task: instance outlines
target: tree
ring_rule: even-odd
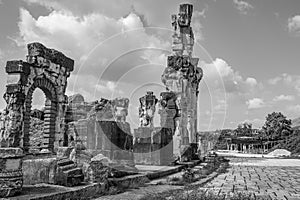
[[[280,112],[274,112],[272,113],[267,115],[265,124],[263,125],[262,129],[265,136],[266,137],[269,139],[275,140],[279,140],[284,139],[289,136],[292,132],[291,124],[292,124],[291,120],[289,119]]]
[[[244,123],[239,124],[237,128],[238,129],[235,129],[236,134],[239,136],[251,136],[252,134],[252,124],[247,122],[242,122]]]

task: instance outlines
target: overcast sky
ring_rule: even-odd
[[[0,75],[0,93],[4,94],[6,81],[5,64],[6,60],[21,59],[25,60],[26,54],[25,44],[36,41],[61,51],[75,60],[75,69],[68,81],[67,94],[81,93],[87,101],[97,100],[101,97],[112,98],[120,96],[130,98],[130,106],[128,119],[134,128],[138,124],[138,98],[145,94],[147,90],[153,90],[157,97],[164,88],[160,79],[162,73],[166,65],[166,57],[170,54],[171,44],[171,33],[170,15],[178,13],[179,4],[183,2],[189,2],[194,5],[193,26],[197,42],[194,49],[194,56],[201,59],[200,65],[204,71],[204,77],[200,84],[198,129],[202,131],[236,127],[238,123],[246,121],[253,123],[254,127],[261,127],[267,114],[273,111],[280,111],[292,119],[300,116],[300,0],[193,0],[189,1],[173,0],[25,0],[0,0],[0,62],[1,66]],[[43,94],[37,90],[33,104],[40,107],[44,100]],[[1,108],[5,108],[5,103],[2,97],[0,103]],[[158,116],[154,122],[159,125]]]

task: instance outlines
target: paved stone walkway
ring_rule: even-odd
[[[230,167],[227,172],[218,176],[208,183],[199,189],[213,192],[220,195],[223,194],[232,195],[241,192],[250,194],[255,197],[266,200],[300,200],[300,159],[274,159],[252,158],[230,158]],[[146,187],[142,187],[135,189],[129,190],[121,194],[101,197],[97,198],[97,200],[137,200],[148,194],[161,193],[169,190],[182,188],[182,186],[158,185],[149,185]]]
[[[251,195],[265,199],[300,200],[300,160],[276,159],[265,159],[234,158],[230,158],[231,162],[230,163],[231,166],[226,174],[221,174],[212,181],[204,186],[202,189],[209,191],[213,191],[214,193],[232,195],[240,192],[252,194]]]

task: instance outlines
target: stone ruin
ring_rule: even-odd
[[[140,106],[139,110],[140,122],[140,127],[134,130],[134,147],[135,157],[135,162],[142,164],[160,164],[158,165],[168,164],[175,159],[182,161],[189,161],[195,157],[197,150],[197,141],[196,137],[197,131],[197,103],[199,91],[198,88],[203,75],[202,69],[198,66],[199,58],[192,57],[194,42],[194,37],[191,25],[193,6],[189,4],[180,4],[179,15],[172,15],[173,38],[172,55],[168,56],[167,65],[162,75],[161,79],[167,91],[160,94],[160,100],[156,99],[155,95],[151,92],[140,98]],[[160,127],[154,127],[153,120],[157,102],[159,106],[160,122]],[[160,138],[156,141],[154,138]]]
[[[185,156],[181,156],[185,154],[186,150],[192,148],[192,154],[196,152],[197,148],[196,134],[197,130],[197,103],[199,91],[198,87],[203,75],[203,70],[199,67],[197,67],[199,59],[192,57],[194,42],[194,37],[192,29],[190,25],[193,11],[193,5],[187,4],[181,4],[180,6],[178,15],[172,15],[173,39],[172,51],[173,51],[172,55],[168,56],[167,66],[162,75],[162,83],[166,86],[166,90],[174,93],[176,105],[178,112],[175,119],[175,132],[173,137],[174,151],[174,155],[179,156],[181,160],[191,159]]]
[[[26,61],[18,60],[8,61],[6,65],[6,71],[8,75],[6,90],[4,97],[7,104],[3,116],[3,127],[1,127],[0,142],[2,147],[22,147],[25,153],[29,151],[30,146],[29,137],[30,122],[32,102],[32,95],[36,88],[40,88],[44,93],[46,97],[45,105],[44,118],[43,145],[39,148],[52,152],[59,146],[59,142],[63,141],[65,129],[65,116],[67,100],[65,93],[67,85],[67,80],[73,70],[74,61],[56,50],[46,48],[41,43],[32,43],[27,45],[28,53]]]
[[[67,107],[66,121],[68,122],[68,129],[67,134],[69,137],[69,143],[80,141],[89,153],[94,156],[100,154],[117,163],[126,165],[134,171],[134,163],[132,150],[133,140],[130,128],[130,124],[125,120],[128,114],[129,98],[117,98],[110,100],[102,98],[98,101],[90,102],[85,102],[83,97],[78,94],[73,96],[69,97],[69,104]]]
[[[197,128],[197,109],[198,87],[203,75],[202,69],[197,66],[199,59],[192,57],[194,38],[191,23],[193,6],[189,4],[181,4],[178,15],[172,15],[173,36],[172,55],[168,56],[167,66],[164,71],[161,78],[163,83],[166,87],[166,91],[160,93],[159,99],[151,92],[147,92],[145,96],[141,97],[139,110],[140,126],[131,134],[130,125],[126,120],[128,113],[129,99],[125,98],[107,99],[102,98],[93,102],[85,102],[84,97],[78,94],[70,97],[65,96],[67,80],[74,68],[74,61],[58,51],[47,48],[39,43],[32,43],[27,45],[28,51],[26,61],[16,60],[7,62],[6,69],[8,76],[6,91],[4,95],[7,105],[1,115],[0,130],[0,197],[12,196],[21,191],[23,184],[49,183],[70,186],[78,185],[82,181],[98,182],[107,176],[107,169],[113,169],[117,177],[136,171],[135,164],[167,165],[174,161],[174,156],[182,161],[187,161],[191,159],[197,148],[196,134]],[[42,89],[46,98],[44,110],[32,110],[32,95],[36,88]],[[39,130],[42,134],[40,144],[33,147],[30,142],[31,123],[31,118],[38,119],[37,124],[43,127]],[[160,118],[160,127],[155,127],[153,121],[157,105]]]
[[[64,143],[66,128],[65,117],[66,113],[67,97],[65,93],[67,85],[67,80],[73,70],[74,65],[74,61],[60,52],[53,49],[49,49],[39,43],[32,43],[27,45],[28,53],[26,61],[18,60],[8,61],[6,65],[6,71],[8,75],[5,95],[3,96],[7,104],[1,116],[0,139],[0,184],[0,197],[12,196],[16,193],[21,191],[23,183],[27,183],[34,179],[33,177],[37,174],[41,175],[40,179],[46,179],[44,170],[43,165],[39,165],[34,161],[23,160],[24,155],[30,154],[30,142],[31,116],[43,119],[42,143],[39,147],[39,153],[49,155],[53,153]],[[65,165],[71,165],[65,173],[60,172],[61,167],[57,166],[52,168],[54,175],[53,183],[59,184],[58,177],[64,179],[61,184],[66,185],[71,183],[71,185],[80,183],[83,179],[82,170],[74,165],[69,159]],[[44,93],[46,98],[44,111],[31,110],[33,92],[39,87]],[[32,168],[32,163],[38,165]],[[23,178],[30,175],[29,179]]]
[[[140,103],[139,111],[140,125],[142,127],[153,127],[153,121],[154,115],[156,108],[155,108],[158,101],[158,100],[153,93],[154,92],[148,91],[147,94],[139,99]]]
[[[152,92],[148,91],[145,96],[144,96],[139,99],[140,103],[139,111],[140,121],[140,126],[134,130],[133,137],[134,146],[133,147],[135,163],[137,164],[160,165],[169,165],[173,160],[173,147],[172,143],[173,127],[168,127],[165,122],[161,123],[162,126],[158,127],[154,127],[153,121],[156,108],[156,105],[161,103],[165,106],[170,105],[167,99],[163,100],[158,100]],[[171,125],[173,122],[173,116],[171,119]]]

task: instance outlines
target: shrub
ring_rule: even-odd
[[[188,168],[184,169],[184,172],[182,176],[183,181],[189,183],[193,182],[193,181],[195,177],[195,172],[193,172],[191,168]]]

